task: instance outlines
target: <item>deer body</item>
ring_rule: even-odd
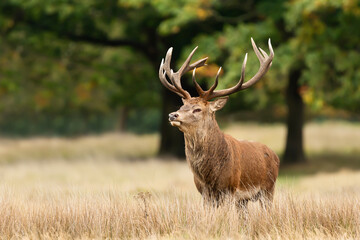
[[[249,200],[263,199],[271,203],[279,168],[279,159],[273,151],[263,144],[244,140],[237,140],[221,131],[215,119],[215,112],[223,108],[229,97],[222,97],[243,89],[247,88],[257,82],[266,72],[270,66],[274,54],[269,40],[270,56],[260,49],[261,54],[252,40],[255,52],[259,59],[261,66],[259,72],[249,81],[243,84],[246,61],[246,56],[243,65],[241,78],[237,85],[229,89],[215,91],[220,70],[217,75],[215,83],[209,90],[203,91],[195,79],[195,69],[205,64],[206,58],[200,60],[193,64],[189,64],[195,48],[178,72],[174,73],[170,68],[171,49],[169,49],[165,61],[160,65],[159,77],[165,87],[183,97],[183,106],[177,111],[169,114],[169,120],[172,126],[178,127],[184,134],[186,159],[194,175],[194,181],[198,190],[206,200],[213,200],[219,203],[223,194],[231,194],[241,206],[245,206]],[[200,97],[191,97],[189,93],[181,87],[180,79],[183,74],[193,69],[193,80]],[[169,77],[172,84],[167,81],[165,75]],[[207,101],[214,98],[218,98],[213,101]]]
[[[275,183],[278,173],[279,160],[277,156],[271,149],[260,143],[245,141],[239,141],[228,135],[224,134],[216,136],[220,141],[214,143],[213,138],[205,139],[203,143],[198,143],[198,149],[193,149],[186,138],[186,155],[188,163],[194,174],[194,181],[198,191],[206,197],[213,198],[217,200],[225,193],[231,193],[237,198],[235,199],[244,201],[253,200],[260,196],[264,197],[268,200],[272,200]],[[211,145],[220,152],[215,152],[210,149]]]

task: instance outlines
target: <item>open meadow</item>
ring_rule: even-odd
[[[360,239],[360,124],[343,122],[309,123],[305,129],[305,147],[308,154],[308,164],[282,167],[276,187],[274,203],[270,211],[264,212],[257,203],[250,203],[248,213],[238,212],[231,200],[227,199],[224,205],[217,209],[204,205],[194,185],[192,173],[185,162],[174,159],[157,159],[156,154],[159,139],[158,135],[109,134],[68,139],[60,138],[0,139],[0,239],[183,239]],[[263,142],[280,154],[283,148],[286,133],[283,124],[261,125],[249,123],[235,123],[226,127],[224,131],[238,138]]]

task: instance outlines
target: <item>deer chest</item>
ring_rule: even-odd
[[[196,157],[192,156],[187,156],[187,161],[192,171],[196,178],[206,185],[210,185],[214,186],[217,185],[217,181],[218,181],[221,170],[220,166],[212,166],[214,165],[210,163],[213,162],[208,160],[211,160],[201,155]]]

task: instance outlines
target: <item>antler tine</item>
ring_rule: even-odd
[[[219,75],[221,71],[222,67],[220,67],[217,73],[216,78],[214,83],[208,91],[210,92],[208,93],[212,93],[214,91],[218,84],[218,81]]]
[[[241,77],[239,82],[242,87],[242,85],[245,79],[245,70],[247,61],[247,57],[248,55],[246,52],[242,67],[241,73]]]
[[[266,58],[268,58],[269,57],[267,53],[262,49],[259,47],[259,49],[261,52],[265,57]],[[272,62],[270,62],[269,67],[272,65]]]
[[[272,56],[274,56],[274,52],[271,44],[271,40],[269,37],[268,41],[268,45],[270,52],[270,56],[274,57]]]
[[[271,63],[270,61],[269,68],[272,64],[272,60],[274,56],[274,52],[271,44],[271,39],[269,38],[268,42],[268,46],[270,51],[270,55],[269,58],[271,58]]]
[[[179,92],[183,95],[183,98],[187,99],[191,98],[191,95],[187,91],[182,88],[180,80],[181,78],[181,76],[179,76],[178,72],[176,73],[175,74],[171,68],[171,75],[170,79],[173,85],[178,91]]]
[[[245,71],[247,59],[247,53],[245,56],[244,61],[242,66],[242,70],[241,77],[239,81],[235,86],[228,89],[220,90],[211,92],[209,91],[208,95],[205,96],[207,101],[208,100],[218,97],[229,95],[238,91],[248,88],[253,85],[257,82],[263,77],[270,67],[274,56],[274,52],[271,43],[270,39],[269,38],[268,44],[270,52],[269,56],[265,51],[260,48],[257,47],[253,39],[254,38],[251,38],[251,42],[253,47],[253,49],[260,63],[260,66],[258,71],[250,80],[245,83],[243,83],[245,78]],[[214,90],[216,88],[211,87],[211,90]]]
[[[212,91],[206,96],[206,100],[210,100],[214,98],[224,96],[229,95],[241,89],[244,81],[245,75],[245,71],[247,60],[247,54],[246,52],[243,63],[242,68],[241,76],[237,84],[231,88],[227,89],[214,91],[215,88],[216,88],[218,75],[220,73],[220,69],[219,69],[216,80],[216,86],[215,84],[211,87]],[[215,85],[215,87],[213,86]]]
[[[189,69],[190,67],[189,71],[193,70],[194,68],[198,68],[206,65],[205,61],[206,62],[208,58],[209,57],[205,57],[205,58],[199,60],[194,63],[189,65]]]
[[[205,93],[201,87],[197,82],[195,78],[196,66],[193,70],[192,77],[193,82],[198,93],[201,98]]]
[[[162,61],[160,66],[159,73],[159,77],[161,82],[165,87],[174,92],[183,98],[191,98],[190,94],[185,90],[181,87],[180,79],[176,75],[178,74],[174,74],[173,71],[170,66],[173,48],[171,46],[166,53],[165,62]],[[172,84],[169,83],[165,76],[165,74],[166,74],[172,83]]]
[[[253,49],[261,64],[264,60],[264,57],[260,52],[256,44],[253,39],[252,37],[251,40],[251,41]]]
[[[197,91],[200,96],[204,93],[205,93],[197,82],[195,78],[195,74],[196,68],[202,67],[202,66],[206,65],[205,62],[207,61],[208,57],[206,57],[204,58],[199,60],[192,64],[188,66],[189,71],[193,70],[193,74],[192,79]]]
[[[177,94],[181,97],[183,97],[184,96],[180,93],[178,91],[174,86],[170,84],[166,78],[166,71],[164,69],[164,60],[163,58],[159,69],[159,78],[161,82],[165,87],[171,91],[176,93]]]
[[[271,66],[274,55],[274,52],[271,44],[271,40],[269,38],[268,43],[270,54],[268,57],[266,53],[265,56],[265,57],[261,55],[261,57],[259,57],[260,53],[255,43],[252,38],[253,48],[260,62],[260,67],[257,73],[248,81],[242,85],[241,90],[245,89],[250,87],[260,80],[265,74]]]
[[[194,54],[198,47],[199,46],[196,46],[189,55],[181,67],[178,71],[177,74],[178,72],[181,76],[187,72],[191,70],[189,64],[190,66],[190,62]]]
[[[191,70],[189,64],[193,55],[198,47],[195,47],[191,53],[189,55],[179,70],[175,73],[171,72],[171,74],[170,78],[173,84],[176,88],[178,91],[183,93],[185,98],[191,98],[190,94],[185,90],[182,88],[181,83],[181,77],[187,72]]]
[[[204,63],[207,61],[208,57],[206,57],[197,61],[194,63],[190,64],[190,62],[194,54],[198,47],[199,46],[196,46],[189,55],[181,67],[176,73],[178,75],[182,76],[187,72],[193,70],[194,68],[198,68],[203,66],[207,64]]]
[[[202,67],[202,66],[206,65],[205,62],[207,61],[208,57],[201,59],[192,64],[188,65],[188,68],[186,69],[190,69],[187,71],[193,70],[192,79],[196,89],[199,95],[199,96],[203,96],[203,95],[205,92],[200,86],[197,82],[195,78],[195,74],[196,68]],[[192,55],[197,48],[197,47],[193,50]]]
[[[206,61],[208,58],[207,57],[199,60],[192,64],[190,64],[191,59],[195,52],[198,47],[195,47],[191,53],[189,55],[181,67],[178,71],[174,73],[170,66],[170,63],[172,55],[173,48],[169,48],[166,55],[165,60],[166,61],[162,60],[159,71],[159,77],[162,84],[168,89],[176,93],[180,96],[186,99],[191,98],[191,96],[187,91],[182,88],[181,81],[181,77],[187,72],[196,68],[204,66]],[[170,80],[170,82],[167,80],[165,75],[167,75]]]
[[[171,48],[173,47],[169,48],[166,54],[164,65],[164,68],[166,73],[169,78],[171,78],[171,74],[170,76],[171,70],[170,63],[171,61],[173,48]]]
[[[210,88],[209,90],[205,91],[204,92],[200,85],[196,82],[195,75],[195,71],[196,67],[193,71],[193,78],[192,78],[196,89],[200,97],[201,97],[207,100],[208,99],[212,96],[213,92],[217,86],[218,84],[218,79],[222,68],[220,67],[217,73],[216,78],[214,83]]]
[[[269,57],[267,53],[262,49],[260,47],[257,49],[259,49],[264,57],[267,58]]]

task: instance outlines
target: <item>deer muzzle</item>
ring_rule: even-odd
[[[178,113],[174,112],[172,113],[170,113],[169,116],[169,120],[171,125],[174,126],[180,126],[181,124],[181,122],[177,120],[177,119],[179,115]]]

